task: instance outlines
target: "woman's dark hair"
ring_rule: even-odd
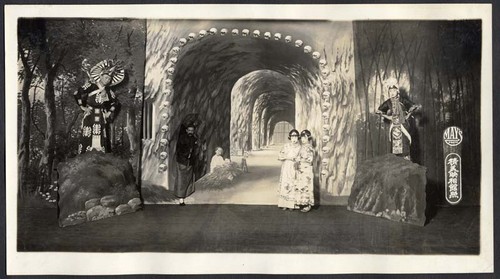
[[[312,135],[310,131],[308,130],[304,130],[300,133],[300,137],[305,137],[303,136],[307,137],[308,140],[311,140],[312,139]]]
[[[299,134],[298,130],[294,129],[292,129],[289,133],[288,139],[290,140],[291,138],[291,136],[297,136],[298,138]]]

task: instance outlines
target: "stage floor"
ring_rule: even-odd
[[[343,206],[321,206],[308,213],[283,211],[274,206],[238,205],[190,205],[183,207],[175,205],[146,205],[144,211],[59,229],[55,209],[20,209],[18,216],[18,251],[61,251],[84,252],[225,252],[248,253],[303,253],[348,254],[373,253],[378,254],[439,254],[458,255],[479,253],[479,207],[456,207],[438,208],[435,217],[424,227],[393,222],[388,220],[350,212]]]

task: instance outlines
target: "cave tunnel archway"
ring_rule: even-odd
[[[270,117],[278,113],[285,115],[287,120],[293,124],[295,121],[295,89],[290,79],[284,75],[274,71],[268,70],[258,70],[250,73],[240,78],[235,84],[231,92],[231,125],[230,138],[232,154],[242,154],[243,150],[258,150],[263,146],[267,145],[268,131],[267,123]]]
[[[295,112],[295,94],[306,94],[307,90],[296,89],[312,87],[319,73],[316,61],[301,49],[282,42],[267,40],[257,40],[252,37],[231,37],[211,36],[185,46],[178,56],[174,70],[170,70],[172,87],[171,100],[172,111],[170,122],[170,127],[176,127],[186,114],[198,113],[206,125],[197,128],[197,132],[200,138],[206,139],[207,157],[213,156],[216,147],[220,146],[226,151],[226,157],[231,149],[231,122],[232,116],[231,107],[232,92],[238,80],[252,72],[259,71],[251,76],[257,80],[261,77],[268,76],[267,81],[262,83],[249,79],[243,79],[250,89],[260,88],[248,101],[251,109],[256,112],[255,119],[252,123],[253,130],[247,130],[247,134],[253,135],[249,138],[257,140],[255,147],[260,148],[267,126],[264,121],[279,111],[289,111],[290,115],[289,122],[295,122],[291,119]],[[174,134],[171,141],[169,154],[175,154],[176,138]],[[173,156],[170,156],[169,166],[174,164]],[[244,116],[249,118],[253,115],[248,113]],[[196,174],[197,178],[204,174]],[[262,115],[267,107],[268,111]],[[240,127],[246,130],[245,126]]]
[[[267,123],[270,116],[281,112],[287,115],[287,120],[292,123],[295,123],[295,99],[289,94],[282,92],[272,92],[268,93],[265,93],[259,96],[255,103],[253,115],[254,115],[252,129],[252,150],[259,150],[263,147],[267,146]]]
[[[194,22],[187,24],[193,28],[205,28],[196,33],[186,34],[194,29],[185,28],[184,22],[175,23],[168,21],[151,21],[148,26],[147,70],[149,74],[146,83],[146,99],[153,100],[157,118],[162,117],[156,130],[163,126],[178,127],[184,115],[198,113],[207,125],[198,128],[198,136],[207,139],[207,156],[212,157],[215,146],[222,146],[226,151],[233,150],[231,139],[231,92],[236,82],[242,77],[254,71],[267,70],[286,76],[292,84],[295,94],[295,122],[283,116],[284,111],[277,110],[262,101],[258,107],[259,128],[245,136],[247,145],[252,146],[253,138],[258,139],[257,146],[268,145],[272,136],[273,124],[280,117],[292,123],[298,130],[309,129],[317,139],[329,138],[328,142],[320,139],[316,148],[318,156],[315,163],[327,161],[321,168],[321,188],[335,195],[341,192],[327,185],[339,185],[345,195],[349,191],[353,176],[348,172],[349,180],[344,180],[345,167],[350,168],[356,159],[352,154],[354,145],[349,132],[354,115],[348,113],[354,103],[353,80],[354,69],[352,55],[352,23],[311,23],[312,30],[295,27],[308,25],[284,23],[250,22],[215,22],[218,28],[223,24],[235,25],[236,29],[226,29],[206,28],[213,23]],[[144,181],[172,189],[172,172],[175,168],[175,147],[177,139],[171,130],[146,140],[143,149],[143,162],[149,171],[142,176]],[[329,44],[316,40],[323,34],[330,33],[332,29],[336,35]],[[271,31],[260,35],[258,30],[239,29],[243,24],[252,27],[270,27]],[[158,155],[158,143],[164,141],[170,143],[161,150],[168,154],[166,159]],[[331,137],[335,130],[339,128],[346,137]],[[284,36],[276,32],[278,27],[285,31]],[[311,42],[315,49],[322,49],[320,53],[304,42]]]
[[[288,135],[290,130],[294,127],[290,122],[283,120],[278,120],[280,121],[274,124],[270,124],[273,122],[270,122],[268,126],[273,128],[269,130],[269,144],[272,145],[281,145],[285,144],[288,140]]]

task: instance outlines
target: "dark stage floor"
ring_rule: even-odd
[[[388,254],[479,254],[479,207],[459,207],[439,208],[435,217],[424,227],[403,224],[350,212],[340,206],[322,206],[308,213],[282,211],[273,206],[225,205],[189,205],[185,207],[174,205],[147,205],[143,211],[71,227],[58,228],[55,209],[20,209],[18,221],[18,251],[25,251],[126,252],[230,252],[281,253],[346,253],[350,254],[365,253]]]

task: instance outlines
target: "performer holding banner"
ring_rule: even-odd
[[[412,113],[421,108],[421,106],[415,104],[408,99],[399,95],[399,87],[396,80],[391,79],[387,81],[387,86],[390,98],[387,100],[378,108],[377,113],[392,123],[389,130],[389,138],[391,142],[391,152],[396,155],[403,157],[408,160],[411,160],[410,155],[410,148],[412,140],[410,132],[410,124],[408,120],[411,116]]]

